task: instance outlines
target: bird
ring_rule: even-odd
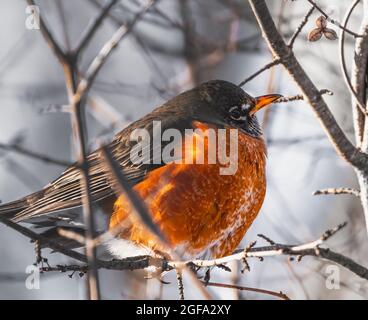
[[[261,109],[282,97],[278,94],[269,94],[253,97],[238,86],[225,80],[211,80],[178,95],[117,133],[107,147],[137,194],[147,206],[149,214],[172,248],[188,259],[199,258],[206,259],[223,257],[232,253],[238,246],[261,209],[266,193],[266,144],[256,114]],[[97,149],[88,155],[91,199],[108,215],[108,230],[114,230],[118,227],[119,232],[106,244],[110,253],[117,258],[146,254],[166,255],[165,248],[142,222],[134,214],[125,194],[116,194],[111,177],[102,154],[102,149]],[[51,226],[53,222],[45,222],[50,215],[66,212],[82,206],[81,171],[74,164],[41,190],[15,201],[0,206],[0,217],[10,219],[15,223],[41,221],[40,226]],[[232,147],[232,142],[236,147],[234,172],[220,172],[227,167],[216,158],[209,161],[208,151],[213,144],[220,146],[220,142],[224,145],[225,155]],[[158,139],[156,144],[149,143],[139,150],[140,140],[131,138],[138,129],[144,129],[150,141]],[[176,143],[169,139],[163,139],[162,131],[181,134]],[[162,153],[171,143],[170,161],[164,161]],[[81,225],[60,217],[51,221],[66,220],[71,228]],[[132,158],[132,154],[146,160],[138,163]],[[213,132],[216,140],[211,140],[209,136],[201,133]],[[161,131],[154,129],[159,122]],[[196,164],[199,158],[205,161]],[[237,135],[231,136],[232,129]]]

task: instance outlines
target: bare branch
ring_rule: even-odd
[[[64,228],[60,228],[59,227],[58,232],[59,235],[75,241],[83,245],[85,245],[86,242],[86,238],[82,235],[78,233],[74,232],[70,230],[62,229]]]
[[[70,50],[71,49],[70,40],[67,30],[67,24],[65,15],[64,8],[62,0],[57,0],[56,3],[58,10],[59,15],[60,17],[63,30],[63,37],[66,48],[66,52]]]
[[[77,57],[81,52],[88,44],[91,40],[93,36],[100,26],[112,7],[116,4],[117,0],[110,0],[110,1],[106,3],[106,5],[102,7],[95,19],[91,22],[78,42],[73,52]]]
[[[184,50],[183,54],[189,71],[189,80],[192,85],[196,86],[200,84],[200,78],[198,62],[199,57],[197,44],[195,40],[195,34],[194,23],[191,10],[190,1],[186,0],[179,1],[181,18],[183,22],[184,27],[182,31],[184,39]]]
[[[83,262],[87,262],[86,256],[75,251],[67,249],[63,246],[55,242],[50,239],[43,236],[19,224],[7,219],[0,217],[0,222],[14,230],[27,237],[34,241],[40,241],[44,247],[48,247],[60,253],[77,260]]]
[[[237,86],[241,87],[245,85],[245,84],[253,79],[265,71],[275,66],[280,64],[281,62],[281,60],[279,59],[274,59],[273,61],[267,64],[263,67],[244,80]]]
[[[78,163],[82,176],[81,182],[83,211],[86,228],[86,235],[85,239],[87,258],[90,271],[88,274],[89,294],[91,299],[99,299],[99,290],[98,275],[96,263],[96,249],[94,240],[95,236],[94,219],[92,212],[89,170],[87,155],[87,151],[85,126],[84,99],[89,88],[92,84],[98,72],[110,54],[113,48],[117,46],[118,42],[130,31],[135,24],[146,11],[158,1],[150,1],[148,5],[140,12],[138,13],[128,27],[123,26],[116,32],[112,38],[102,49],[99,55],[95,58],[87,72],[87,79],[82,79],[78,84],[77,81],[79,74],[77,64],[77,56],[75,53],[67,56],[64,54],[42,20],[41,25],[42,34],[58,57],[64,71],[69,98],[72,120],[72,125],[75,141],[75,145],[78,146]],[[77,54],[87,44],[115,1],[111,1],[109,6],[105,7],[92,25],[87,31],[77,47]],[[30,0],[29,4],[35,4]]]
[[[315,250],[319,249],[319,246],[341,229],[346,226],[346,222],[333,229],[328,230],[318,239],[308,243],[300,245],[290,245],[276,244],[269,246],[266,250],[262,250],[259,248],[254,248],[255,242],[254,242],[244,250],[240,250],[232,255],[226,257],[210,260],[195,260],[183,262],[169,261],[167,264],[173,268],[177,268],[184,263],[190,263],[198,267],[213,267],[213,266],[225,264],[231,261],[237,260],[241,261],[249,257],[261,257],[285,254],[294,255],[310,255],[309,250]]]
[[[40,15],[39,19],[40,23],[40,30],[42,34],[49,46],[51,48],[55,55],[58,59],[60,63],[64,63],[67,59],[67,58],[65,54],[55,39],[50,30],[47,26],[41,15]],[[35,0],[26,0],[29,5],[36,5],[34,1]]]
[[[236,289],[237,290],[255,292],[273,296],[280,298],[284,300],[290,300],[290,298],[285,294],[282,291],[278,292],[273,291],[264,289],[248,287],[236,285],[212,282],[209,282],[205,285],[210,286],[224,288]]]
[[[349,188],[329,188],[327,189],[323,189],[317,190],[312,194],[315,195],[335,195],[346,194],[353,195],[359,198],[360,196],[360,191],[355,189]]]
[[[99,282],[96,260],[96,249],[94,245],[95,231],[95,219],[92,210],[92,201],[90,180],[88,158],[85,116],[84,104],[81,100],[77,101],[72,100],[77,89],[77,79],[78,71],[72,59],[64,68],[66,83],[68,91],[69,101],[71,108],[73,136],[75,141],[75,144],[78,148],[78,162],[81,174],[82,201],[83,215],[86,228],[85,234],[86,236],[86,245],[85,245],[88,264],[90,268],[90,272],[88,274],[88,288],[89,298],[93,300],[98,300],[100,297]]]
[[[164,271],[181,268],[185,265],[201,267],[211,267],[219,265],[223,265],[232,261],[243,261],[247,258],[254,257],[258,258],[271,256],[282,255],[294,256],[298,257],[300,262],[300,257],[311,256],[324,259],[339,264],[362,278],[368,280],[368,269],[349,258],[326,248],[319,247],[326,241],[344,227],[346,222],[333,229],[328,230],[317,240],[305,244],[295,245],[288,245],[276,243],[274,245],[259,247],[254,247],[255,241],[244,250],[238,250],[232,255],[213,260],[170,261],[161,258],[146,256],[142,256],[132,257],[120,260],[113,260],[109,261],[101,260],[97,260],[97,264],[98,268],[114,270],[132,270],[143,269],[152,266],[159,268]],[[24,235],[34,240],[41,240],[42,244],[77,260],[83,262],[87,260],[85,256],[72,250],[67,250],[61,246],[54,243],[50,240],[39,235],[15,223],[2,219],[0,221],[4,223]],[[87,270],[89,266],[83,265],[81,270]],[[59,269],[48,271],[61,271]]]
[[[364,14],[361,25],[361,29],[363,33],[363,38],[357,39],[355,49],[352,72],[353,72],[353,81],[355,92],[357,93],[357,97],[353,96],[353,109],[354,125],[356,132],[362,132],[360,149],[364,152],[368,153],[368,124],[367,117],[363,117],[359,115],[359,109],[356,104],[358,100],[366,104],[367,104],[368,87],[368,77],[367,79],[368,71],[368,1],[364,0]],[[365,217],[367,229],[368,231],[368,173],[366,170],[362,170],[357,173],[358,181],[360,186],[361,194],[361,201]]]
[[[281,60],[281,62],[300,88],[306,100],[312,107],[326,132],[335,148],[341,157],[358,169],[363,170],[367,170],[368,166],[368,155],[354,147],[338,124],[321,95],[319,91],[302,68],[291,49],[286,44],[277,30],[264,0],[250,0],[251,7],[257,19],[259,25],[272,53]]]
[[[142,16],[149,11],[152,6],[156,5],[159,0],[149,0],[147,5],[139,12],[135,16],[131,22],[126,26],[124,25],[119,28],[113,35],[109,41],[105,44],[96,57],[92,62],[88,69],[84,78],[80,82],[74,95],[73,99],[74,103],[80,101],[89,89],[101,68],[104,64],[114,49],[123,38],[129,34],[137,22],[141,20]]]
[[[289,41],[288,46],[291,48],[293,48],[294,43],[297,38],[304,27],[307,23],[315,8],[314,5],[307,13],[294,33]]]
[[[367,144],[368,135],[363,131],[368,128],[365,125],[367,118],[360,111],[363,105],[367,109],[366,103],[367,97],[367,81],[366,79],[368,71],[368,15],[367,11],[368,7],[368,2],[365,1],[364,14],[360,28],[363,37],[356,40],[352,71],[352,77],[351,82],[352,90],[350,87],[350,81],[348,81],[348,86],[353,96],[352,99],[352,106],[354,121],[355,134],[357,143],[361,143],[363,151],[368,151]],[[341,42],[340,44],[343,48],[344,33],[341,36]],[[344,61],[343,57],[341,55],[341,61]],[[344,79],[349,80],[346,75]],[[348,14],[346,19],[348,21]]]
[[[246,250],[241,250],[239,252],[229,256],[212,260],[196,260],[187,262],[199,267],[210,267],[227,263],[231,261],[241,261],[249,257],[262,257],[279,255],[302,256],[312,256],[322,258],[336,263],[348,269],[362,278],[367,279],[368,281],[368,269],[356,263],[356,262],[349,258],[325,248],[320,247],[325,241],[346,225],[347,224],[340,224],[337,228],[327,231],[318,239],[309,243],[300,245],[289,245],[277,244],[266,247],[251,248]],[[168,265],[175,268],[183,262],[168,262]]]
[[[280,98],[276,101],[273,103],[282,103],[289,102],[293,101],[304,100],[304,96],[300,94],[296,95],[295,95],[287,97],[282,97]],[[318,92],[322,95],[326,94],[329,95],[333,95],[333,92],[327,89],[323,89]]]
[[[56,159],[33,151],[29,150],[23,148],[17,144],[6,144],[0,143],[0,149],[17,153],[31,158],[39,160],[43,162],[52,164],[64,167],[67,167],[73,165],[70,162]]]
[[[345,54],[345,29],[342,29],[341,32],[339,44],[340,53],[340,61],[343,77],[348,88],[351,94],[355,100],[356,106],[360,109],[355,111],[359,113],[356,118],[357,123],[353,124],[356,131],[357,143],[361,144],[363,140],[363,132],[364,128],[363,126],[365,119],[368,115],[368,112],[366,107],[362,96],[359,97],[357,91],[355,90],[348,74],[346,63]],[[353,11],[357,5],[361,0],[355,0],[347,11],[343,23],[345,28],[350,18]],[[363,80],[365,80],[365,70],[364,65],[360,65],[360,69],[363,76]],[[368,41],[368,30],[361,40],[363,43]],[[367,64],[368,57],[363,58],[360,62],[359,60],[360,64]]]
[[[348,33],[356,38],[358,37],[362,37],[362,35],[360,35],[348,29],[344,26],[339,23],[339,22],[335,20],[330,18],[325,11],[323,11],[313,0],[309,0],[307,1],[318,10],[329,22],[337,26],[341,29]]]
[[[179,295],[180,300],[185,300],[184,293],[183,279],[182,275],[182,271],[179,269],[176,270],[177,283],[178,287]]]
[[[257,234],[257,236],[263,239],[269,243],[270,245],[274,245],[276,244],[275,241],[272,240],[268,237],[263,234]]]

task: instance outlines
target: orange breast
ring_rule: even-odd
[[[209,158],[205,155],[205,164],[170,163],[153,171],[147,175],[146,179],[139,183],[134,188],[146,203],[154,220],[166,236],[172,246],[187,257],[219,257],[230,254],[234,251],[257,215],[263,202],[266,190],[265,169],[265,146],[263,141],[239,132],[238,137],[237,169],[235,174],[223,175],[220,171],[220,164],[207,164]],[[134,216],[125,197],[121,196],[115,203],[114,212],[110,221],[110,229],[119,224],[125,230],[118,236],[154,250],[165,251],[155,243],[154,238]],[[208,139],[204,139],[204,147],[202,151],[197,149],[197,142],[189,150],[194,159],[203,151],[207,156],[208,146]],[[226,150],[229,151],[229,135],[226,139]],[[197,127],[204,129],[209,128],[197,122]],[[188,149],[184,155],[188,157]]]

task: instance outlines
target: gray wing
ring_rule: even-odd
[[[20,212],[16,213],[13,217],[13,221],[17,222],[40,216],[46,213],[54,212],[81,206],[82,193],[81,184],[82,173],[74,165],[65,171],[60,177],[48,185],[42,190],[20,200],[23,205]],[[91,188],[90,190],[92,201],[99,201],[113,194],[109,181],[109,173],[107,172],[99,151],[97,151],[88,156],[90,182]],[[111,152],[115,159],[120,162],[128,179],[135,183],[143,179],[145,172],[140,166],[129,166],[129,149],[124,147],[119,141],[115,141],[109,145]],[[5,208],[0,207],[0,215]]]
[[[17,201],[0,206],[0,215],[9,218],[16,222],[27,220],[49,213],[78,207],[82,205],[81,172],[74,166],[67,169],[60,177],[48,185],[42,190]],[[184,115],[180,115],[176,114],[176,117],[170,117],[174,111],[167,109],[167,105],[156,110],[141,120],[134,123],[119,133],[109,145],[110,152],[114,158],[120,165],[122,170],[133,185],[141,181],[149,171],[154,170],[163,164],[133,164],[130,160],[130,155],[132,148],[135,144],[130,141],[130,134],[134,128],[145,128],[152,132],[152,120],[162,119],[162,110],[167,117],[162,120],[162,131],[166,128],[177,128],[180,130],[191,127],[191,122],[186,120],[188,114]],[[110,175],[107,170],[99,150],[97,150],[88,156],[91,191],[90,189],[93,202],[102,200],[114,194],[110,184]],[[148,152],[151,159],[153,148],[151,144],[144,152]]]

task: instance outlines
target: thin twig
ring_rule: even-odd
[[[198,61],[199,57],[198,46],[197,42],[195,40],[195,33],[193,15],[191,11],[190,0],[179,0],[181,20],[183,21],[184,30],[182,30],[184,41],[183,56],[187,66],[189,73],[188,75],[189,81],[192,86],[196,86],[200,84],[200,77]]]
[[[17,144],[6,144],[0,143],[0,149],[2,149],[8,151],[15,152],[22,155],[35,159],[39,160],[43,162],[52,164],[64,167],[70,167],[68,166],[74,165],[73,164],[67,161],[59,160],[30,150],[22,148],[22,147]]]
[[[234,254],[219,259],[209,260],[171,261],[161,258],[146,256],[142,256],[132,257],[120,260],[110,260],[112,261],[97,260],[97,267],[112,270],[132,270],[143,269],[152,266],[160,268],[164,271],[183,267],[183,265],[202,267],[210,267],[225,264],[232,261],[242,261],[246,258],[255,257],[259,258],[263,257],[279,255],[284,255],[300,257],[311,256],[324,259],[338,264],[346,268],[360,277],[368,280],[368,269],[349,258],[333,251],[319,246],[343,228],[346,224],[341,224],[337,227],[327,231],[317,240],[305,244],[295,245],[287,245],[277,243],[273,245],[260,247],[249,246],[245,249],[241,250],[236,250]],[[68,250],[61,246],[44,237],[10,221],[2,219],[0,221],[4,223],[24,235],[34,240],[40,239],[44,247],[49,247],[70,257],[82,262],[86,262],[85,256],[72,250]],[[81,268],[88,268],[84,264]]]
[[[209,286],[234,289],[243,291],[247,291],[260,293],[273,296],[280,298],[284,300],[290,300],[290,298],[285,294],[282,291],[278,292],[264,289],[248,287],[236,285],[221,283],[212,282],[208,282],[206,286]]]
[[[353,195],[359,198],[360,196],[360,191],[356,189],[348,188],[326,188],[328,189],[323,189],[317,190],[312,194],[315,195],[335,195],[346,194]]]
[[[352,109],[355,134],[357,144],[364,148],[365,143],[363,141],[367,139],[367,135],[364,132],[366,119],[367,119],[361,111],[361,106],[366,104],[367,90],[367,83],[368,55],[368,15],[367,11],[368,7],[368,2],[365,0],[363,9],[364,13],[360,28],[360,31],[363,35],[363,37],[356,40],[354,51],[354,56],[352,60],[352,77],[348,84],[349,91],[350,89],[350,81],[353,89],[351,92],[352,94]],[[345,35],[343,33],[340,38],[340,46],[344,46]],[[345,59],[340,55],[341,61]],[[350,79],[345,77],[345,81]],[[349,19],[347,15],[345,19]]]
[[[361,35],[360,35],[348,29],[344,26],[339,23],[339,22],[335,20],[330,18],[325,11],[324,11],[312,0],[307,0],[310,4],[316,8],[329,22],[337,26],[341,29],[348,33],[356,38],[361,37],[363,36]]]
[[[107,41],[96,57],[92,62],[87,70],[84,78],[82,78],[74,95],[73,100],[75,102],[79,102],[89,89],[91,86],[98,73],[112,52],[123,38],[128,35],[136,24],[136,23],[140,21],[143,15],[149,11],[153,6],[157,4],[159,0],[149,0],[148,2],[141,11],[137,13],[133,19],[127,26],[123,25],[116,31],[108,42]]]
[[[291,48],[293,48],[294,43],[297,38],[304,27],[307,23],[315,8],[314,5],[307,13],[294,33],[289,41],[288,46]]]
[[[76,232],[70,230],[62,229],[64,228],[60,228],[57,230],[59,235],[84,245],[86,244],[86,240],[84,236]]]
[[[276,242],[272,240],[268,237],[263,234],[257,234],[257,236],[265,240],[266,241],[271,245],[275,245],[276,243]]]
[[[274,59],[273,61],[267,64],[263,67],[244,80],[237,86],[241,87],[244,86],[246,83],[252,80],[259,75],[265,71],[275,66],[280,64],[281,62],[281,60],[279,59]]]
[[[177,286],[178,284],[179,298],[181,300],[185,300],[184,293],[183,279],[182,275],[182,271],[179,269],[176,270]]]
[[[42,34],[49,46],[52,50],[60,62],[60,63],[64,63],[67,59],[66,55],[61,48],[55,39],[50,30],[47,26],[45,22],[42,17],[41,13],[39,17],[40,26],[40,30]],[[34,6],[36,5],[34,1],[35,0],[26,0],[28,4]]]
[[[304,100],[304,96],[300,94],[296,95],[295,95],[287,97],[282,97],[272,103],[284,103],[293,101]],[[318,92],[322,95],[326,94],[329,95],[333,95],[333,92],[327,89],[323,89]]]
[[[73,250],[66,249],[63,245],[60,245],[52,240],[41,235],[19,224],[7,219],[0,218],[0,222],[12,229],[16,231],[24,236],[29,238],[34,241],[39,241],[45,247],[47,247],[67,256],[82,262],[87,262],[86,256]]]
[[[98,14],[95,18],[89,25],[81,37],[72,53],[77,56],[81,53],[81,52],[88,44],[91,40],[93,36],[100,26],[112,7],[116,4],[117,0],[110,0],[110,1],[106,3],[106,5],[102,7]]]
[[[283,65],[300,88],[309,104],[311,105],[336,150],[341,157],[357,169],[366,171],[368,167],[368,156],[353,145],[339,125],[328,107],[319,91],[300,65],[293,52],[286,44],[276,28],[271,15],[264,0],[249,0],[253,11],[257,19],[259,25],[262,30],[262,33],[270,48],[274,56],[278,57]]]
[[[342,71],[343,76],[346,84],[350,92],[355,99],[356,102],[359,108],[361,113],[365,116],[368,116],[368,112],[366,107],[359,97],[353,86],[349,76],[348,73],[346,64],[345,53],[345,30],[347,29],[341,29],[341,34],[339,43],[340,63]],[[344,18],[343,25],[345,28],[355,8],[360,1],[361,0],[355,0],[349,8]]]

